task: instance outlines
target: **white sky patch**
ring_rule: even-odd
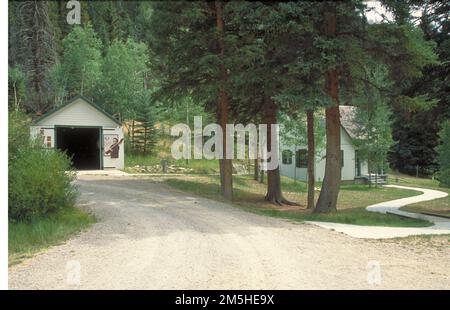
[[[370,23],[378,23],[383,21],[383,19],[387,21],[394,21],[394,17],[392,13],[387,10],[381,5],[380,1],[373,0],[371,1],[366,1],[365,3],[367,4],[367,8],[371,10],[365,13],[367,18]],[[412,16],[416,18],[420,18],[422,14],[422,10],[413,10],[411,13]]]
[[[413,10],[411,13],[412,16],[416,18],[420,18],[422,15],[422,11],[420,10]]]
[[[392,13],[388,11],[383,7],[379,1],[366,1],[367,6],[370,11],[366,12],[366,16],[369,22],[372,23],[377,23],[382,22],[384,18],[385,19],[389,21],[393,21],[394,17]]]

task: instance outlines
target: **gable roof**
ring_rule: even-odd
[[[356,113],[357,107],[351,106],[341,105],[339,106],[340,116],[341,126],[352,139],[358,138],[356,133],[357,129],[355,124],[354,122],[354,118]]]
[[[68,106],[80,99],[87,103],[101,113],[118,125],[121,126],[121,123],[114,117],[99,106],[89,99],[81,95],[77,95],[69,100],[69,101],[65,103],[60,106],[50,110],[43,115],[39,117],[33,121],[33,124],[37,124],[43,120],[46,119],[55,113]]]

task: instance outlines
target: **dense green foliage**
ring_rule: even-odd
[[[150,135],[144,144],[150,146],[157,137],[153,126],[159,114],[154,107],[160,103],[150,97],[155,89],[154,77],[149,72],[149,52],[147,46],[148,35],[143,29],[149,22],[151,7],[150,3],[131,1],[123,1],[81,2],[81,25],[69,25],[66,20],[68,10],[66,6],[67,1],[14,1],[9,3],[9,104],[9,110],[23,109],[28,113],[41,114],[66,102],[76,95],[82,95],[91,99],[121,121],[135,120],[141,123],[146,123],[146,131]]]
[[[450,119],[450,20],[449,16],[450,8],[450,3],[446,1],[420,0],[409,0],[395,3],[402,8],[401,14],[397,14],[397,22],[414,24],[423,31],[426,39],[435,43],[439,62],[427,66],[423,71],[423,75],[419,77],[405,80],[395,86],[398,96],[394,106],[393,121],[393,137],[396,142],[393,146],[390,156],[390,165],[404,173],[415,174],[417,167],[421,176],[430,176],[440,169],[436,151],[436,147],[439,143],[438,131],[445,120]],[[421,15],[412,16],[407,8],[420,10]]]
[[[9,63],[10,67],[21,66],[25,75],[25,79],[27,86],[27,100],[23,102],[25,108],[36,113],[42,113],[52,106],[48,96],[49,89],[48,88],[47,77],[51,68],[54,64],[57,58],[54,33],[50,16],[50,3],[46,1],[18,1],[16,2],[9,2],[9,21],[10,25],[9,30]]]
[[[131,123],[129,127],[130,132],[129,139],[131,149],[129,153],[147,155],[155,153],[154,148],[156,144],[156,140],[158,133],[155,128],[155,122],[157,110],[149,104],[150,100],[148,92],[143,92],[138,100],[138,108],[134,113],[133,121]]]
[[[387,172],[389,167],[388,168],[387,156],[390,148],[393,142],[391,133],[390,118],[391,114],[387,105],[379,102],[373,106],[367,105],[364,107],[360,106],[355,115],[354,120],[356,127],[355,131],[356,135],[355,144],[358,150],[358,157],[362,160],[366,160],[369,167],[369,173],[381,173],[381,171]]]
[[[296,115],[296,117],[291,115],[281,114],[280,117],[281,131],[280,129],[281,142],[283,145],[290,146],[306,146],[308,141],[307,140],[307,130],[306,117],[304,114]],[[326,141],[325,137],[324,116],[317,113],[316,118],[314,124],[314,129],[316,156],[319,156],[322,151],[324,150]]]
[[[148,154],[152,152],[157,136],[156,123],[162,128],[180,121],[192,124],[194,115],[202,115],[221,124],[250,122],[272,124],[284,122],[298,139],[304,132],[304,112],[313,110],[318,116],[326,109],[327,161],[335,163],[328,166],[322,193],[321,205],[334,205],[339,187],[339,115],[337,106],[341,104],[361,107],[355,121],[358,125],[360,154],[377,168],[387,168],[387,153],[392,144],[390,162],[397,169],[410,173],[419,165],[423,174],[432,173],[438,166],[436,154],[440,124],[450,116],[448,100],[448,5],[429,0],[381,1],[381,5],[393,14],[394,19],[369,20],[370,3],[355,0],[342,2],[253,2],[247,1],[179,2],[99,1],[82,1],[81,25],[67,25],[65,2],[27,1],[10,3],[9,86],[9,106],[11,111],[22,107],[29,113],[42,113],[78,94],[87,96],[125,123],[128,130],[127,144],[134,153]],[[279,171],[268,171],[268,200],[283,203]],[[231,160],[220,160],[222,184],[227,184],[229,198],[232,185]],[[325,134],[323,122],[316,121],[316,136]],[[422,16],[416,21],[412,10],[421,10]],[[324,147],[324,139],[317,139],[317,151]],[[307,141],[294,139],[293,144]]]
[[[219,66],[223,64],[229,66],[230,59],[227,55],[219,55],[219,48],[217,40],[216,25],[213,2],[192,2],[188,5],[182,2],[156,2],[152,4],[154,11],[148,27],[152,34],[149,42],[150,48],[155,57],[152,63],[153,74],[157,76],[159,81],[158,96],[162,98],[172,106],[176,106],[184,98],[189,97],[197,104],[204,105],[210,110],[215,110],[221,83],[221,78],[219,70]]]
[[[97,84],[101,78],[101,42],[97,37],[92,27],[88,24],[84,28],[77,26],[62,40],[63,50],[63,54],[61,58],[61,78],[64,79],[60,82],[66,90],[68,97],[72,97],[78,94],[93,98]]]
[[[9,117],[9,164],[8,187],[8,198],[9,220],[29,220],[49,214],[73,205],[76,197],[76,190],[72,182],[74,179],[74,174],[70,173],[70,161],[65,155],[56,150],[43,148],[39,141],[30,141],[29,133],[29,123],[24,115],[19,112],[10,112]]]
[[[65,19],[69,11],[66,7],[67,1],[9,1],[9,57],[8,62],[11,70],[18,68],[22,70],[26,84],[27,100],[21,99],[23,107],[28,112],[43,113],[78,93],[93,98],[100,104],[108,101],[125,87],[119,87],[115,93],[110,89],[104,89],[107,82],[117,82],[120,77],[127,81],[135,79],[138,72],[141,80],[146,70],[142,70],[142,64],[147,65],[148,54],[145,47],[148,34],[142,29],[148,23],[151,4],[137,1],[81,1],[81,25],[69,25]],[[134,85],[127,83],[130,88],[128,94],[144,84],[138,79]],[[117,106],[113,106],[111,112],[118,113]],[[130,48],[140,55],[130,54]],[[105,83],[100,83],[104,72]],[[14,102],[14,96],[10,96],[10,103]],[[110,69],[111,61],[116,66]],[[134,63],[129,61],[130,57],[134,59]],[[105,58],[106,67],[102,64]],[[125,44],[128,49],[121,48]],[[128,99],[123,105],[129,104]],[[139,71],[132,71],[138,67]],[[118,78],[118,72],[122,73]]]
[[[99,101],[107,103],[108,109],[120,114],[123,119],[133,119],[143,110],[142,105],[142,101],[149,98],[150,92],[148,88],[150,81],[148,75],[148,50],[145,44],[135,42],[132,38],[124,42],[116,40],[108,47],[102,65],[103,79],[100,84],[97,94],[94,95]],[[151,102],[147,100],[144,106],[151,106]]]
[[[439,174],[439,180],[442,186],[450,187],[450,121],[446,121],[443,125],[441,131],[440,130],[439,135],[441,143],[437,148],[439,167],[440,165]]]
[[[25,86],[26,82],[24,73],[20,66],[17,66],[12,68],[8,68],[8,101],[9,109],[17,111],[21,108],[21,105],[25,98],[25,93],[26,89]]]

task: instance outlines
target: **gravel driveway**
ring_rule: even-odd
[[[63,244],[52,248],[24,262],[9,269],[9,286],[13,289],[290,289],[364,289],[368,288],[399,289],[450,289],[450,250],[447,239],[439,246],[430,246],[426,240],[414,243],[403,241],[358,239],[311,225],[295,223],[245,212],[227,205],[174,190],[161,183],[143,179],[127,177],[86,176],[80,176],[78,181],[81,190],[80,207],[91,209],[99,221],[92,228]]]

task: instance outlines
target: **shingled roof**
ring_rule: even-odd
[[[356,126],[354,122],[354,117],[356,113],[356,107],[352,106],[341,105],[339,106],[340,114],[340,118],[342,127],[346,130],[350,137],[353,139],[357,137],[356,132]]]

